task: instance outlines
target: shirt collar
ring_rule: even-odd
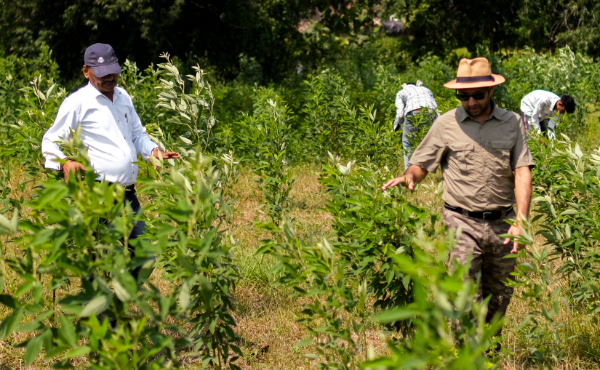
[[[86,87],[85,87],[88,93],[95,98],[99,96],[102,96],[108,99],[104,94],[103,94],[89,82],[88,83]],[[113,98],[113,103],[115,102],[119,94],[119,92],[116,86],[114,91]]]
[[[491,119],[493,118],[500,119],[500,108],[497,107],[495,103],[492,98],[491,102],[492,106],[492,111],[490,115],[486,120],[486,122]],[[464,122],[467,118],[470,118],[474,120],[462,105],[458,108],[458,118],[460,122]]]

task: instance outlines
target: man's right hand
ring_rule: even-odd
[[[411,165],[404,174],[403,176],[396,178],[392,179],[382,186],[382,190],[386,190],[388,187],[392,186],[402,185],[406,187],[411,190],[414,190],[415,185],[421,182],[427,175],[428,171],[416,165]]]
[[[81,170],[84,174],[86,170],[86,169],[84,165],[78,162],[67,159],[66,163],[62,165],[62,167],[64,174],[65,183],[68,184],[69,179],[69,175],[72,171],[77,175],[79,171],[77,170]]]
[[[398,185],[402,185],[406,187],[411,190],[414,190],[414,175],[410,173],[406,173],[406,174],[400,177],[392,179],[385,184],[383,185],[382,190],[386,190],[389,187],[393,187]]]

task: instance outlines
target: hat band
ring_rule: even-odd
[[[495,81],[495,78],[491,75],[487,75],[489,76],[483,76],[463,77],[457,77],[456,82],[459,83],[469,83],[476,82]]]

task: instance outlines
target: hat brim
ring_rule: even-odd
[[[92,71],[93,71],[95,76],[101,78],[106,76],[110,74],[120,74],[121,72],[121,68],[119,64],[117,63],[112,63],[114,64],[91,67]]]
[[[494,81],[483,81],[477,82],[461,83],[457,83],[455,79],[451,81],[444,84],[444,87],[451,89],[470,89],[479,88],[490,87],[502,84],[507,80],[503,76],[496,74],[492,74]]]

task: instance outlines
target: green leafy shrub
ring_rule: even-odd
[[[280,232],[281,234],[277,241],[272,240],[264,241],[262,248],[256,253],[273,255],[280,263],[274,268],[281,275],[274,284],[294,288],[293,298],[302,297],[310,302],[305,304],[298,320],[309,332],[312,337],[304,339],[297,344],[298,347],[314,344],[317,354],[305,354],[308,359],[324,358],[325,362],[321,362],[316,366],[320,369],[354,369],[362,359],[366,360],[366,330],[371,327],[370,312],[367,299],[370,295],[366,283],[360,281],[353,276],[348,276],[345,261],[337,258],[337,253],[329,242],[325,239],[315,245],[307,244],[297,239],[290,221],[282,223],[278,228],[274,223],[265,224],[261,227],[273,233]]]
[[[98,369],[157,369],[176,365],[174,347],[176,343],[171,337],[177,328],[165,321],[169,314],[177,314],[177,302],[172,298],[163,296],[147,279],[152,270],[152,260],[144,262],[144,256],[160,253],[160,249],[145,240],[128,241],[127,237],[138,218],[129,207],[123,207],[124,187],[95,182],[96,175],[90,170],[85,175],[84,181],[71,181],[68,186],[59,180],[48,180],[34,199],[26,204],[31,210],[27,220],[22,220],[18,228],[25,233],[15,240],[22,249],[22,253],[7,260],[7,264],[24,282],[13,292],[3,296],[2,302],[14,311],[4,319],[2,336],[6,337],[15,331],[35,334],[21,345],[26,347],[25,363],[31,364],[43,346],[46,358],[87,356]],[[135,247],[137,259],[129,259],[128,245]],[[141,271],[136,280],[129,271],[141,266]],[[69,367],[68,359],[57,362],[58,367]],[[161,308],[161,315],[155,315],[152,306]]]
[[[544,237],[546,244],[552,246],[552,252],[560,256],[562,263],[558,270],[568,278],[571,293],[576,301],[589,302],[593,301],[598,293],[597,283],[600,276],[598,268],[596,251],[600,234],[600,210],[597,200],[600,195],[600,184],[597,177],[600,172],[600,156],[598,151],[584,153],[578,144],[572,143],[568,137],[563,136],[563,140],[553,141],[547,150],[537,153],[542,157],[541,166],[550,164],[552,179],[546,179],[545,187],[541,187],[540,195],[533,200],[539,206],[535,209],[538,214],[533,220],[541,220],[540,234]]]
[[[164,278],[174,284],[174,290],[168,299],[177,300],[177,318],[192,325],[189,334],[179,329],[190,341],[195,354],[199,356],[204,366],[211,366],[216,369],[237,368],[233,363],[237,358],[234,354],[241,355],[241,351],[234,343],[240,339],[234,330],[236,323],[231,315],[234,303],[233,293],[239,276],[236,267],[232,262],[231,248],[222,241],[225,235],[221,226],[231,211],[223,196],[223,191],[227,188],[220,180],[219,170],[213,164],[213,158],[202,156],[199,145],[195,150],[187,150],[180,165],[158,172],[156,180],[145,179],[141,191],[151,196],[153,203],[149,210],[159,215],[149,222],[151,239],[156,241],[163,251],[159,258],[166,273]],[[165,161],[154,161],[161,168],[166,165]],[[234,166],[231,159],[229,166]]]
[[[308,137],[311,141],[314,148],[314,154],[320,158],[325,158],[328,152],[332,152],[337,155],[344,155],[348,147],[348,141],[354,135],[353,117],[348,115],[353,109],[345,81],[337,74],[329,70],[325,70],[318,75],[305,82],[307,98],[303,110],[305,114],[305,125]]]
[[[11,123],[2,124],[6,136],[2,139],[5,143],[0,151],[0,159],[8,169],[16,165],[24,166],[31,175],[35,177],[44,161],[40,149],[43,135],[52,124],[62,100],[66,95],[65,89],[57,86],[52,79],[46,81],[42,74],[30,81],[30,86],[21,88],[22,96],[19,107]],[[48,87],[43,88],[44,84]]]
[[[347,273],[361,281],[366,281],[369,292],[376,298],[375,306],[384,309],[403,305],[410,301],[412,284],[409,276],[397,270],[393,262],[393,256],[400,254],[412,255],[412,241],[417,230],[425,228],[429,234],[434,235],[438,216],[408,202],[403,189],[394,188],[382,193],[381,186],[390,177],[390,171],[386,168],[379,168],[369,163],[358,165],[352,162],[343,165],[331,155],[329,165],[323,165],[324,172],[320,181],[327,189],[330,199],[326,206],[327,210],[334,216],[334,233],[335,239],[331,242],[336,252],[348,267]]]
[[[289,196],[294,181],[292,177],[291,163],[292,159],[288,151],[291,139],[290,123],[293,113],[289,111],[284,101],[271,89],[259,88],[257,92],[257,99],[254,106],[254,112],[252,116],[246,116],[243,124],[247,128],[245,142],[246,147],[250,152],[254,153],[256,164],[253,168],[253,172],[259,177],[257,181],[263,197],[266,213],[270,219],[277,224],[281,222],[291,206],[291,200]]]
[[[195,74],[185,76],[192,84],[191,93],[187,93],[184,79],[168,54],[161,55],[167,62],[157,65],[161,72],[172,78],[172,80],[160,79],[160,83],[156,88],[160,90],[157,107],[165,108],[172,116],[166,120],[174,125],[167,130],[171,135],[181,135],[195,143],[199,143],[202,150],[208,150],[213,138],[212,128],[218,123],[213,113],[213,108],[215,99],[209,83],[205,81],[203,70],[197,65],[193,67]]]
[[[522,262],[517,262],[514,274],[515,279],[509,281],[508,285],[517,288],[516,297],[524,301],[528,310],[524,318],[520,323],[519,328],[528,346],[527,350],[530,354],[530,359],[540,367],[556,364],[566,358],[565,338],[561,338],[561,328],[569,324],[558,318],[564,310],[559,307],[563,304],[570,308],[566,298],[562,295],[562,291],[560,283],[561,277],[554,274],[548,262],[550,251],[548,246],[539,249],[534,246],[532,237],[528,230],[531,230],[531,224],[526,221],[521,229],[523,234],[517,239],[525,248],[520,249],[518,256]],[[548,342],[548,337],[552,338]]]
[[[492,360],[486,356],[494,341],[493,337],[501,327],[501,322],[495,319],[490,324],[485,323],[487,300],[480,305],[475,299],[477,289],[474,282],[463,279],[469,267],[455,264],[453,270],[449,270],[445,264],[449,249],[454,243],[454,235],[450,233],[436,242],[421,233],[414,241],[411,254],[394,254],[391,259],[399,273],[408,277],[412,283],[411,298],[409,302],[400,304],[376,316],[377,322],[386,323],[401,320],[410,320],[413,330],[407,336],[388,340],[389,355],[377,357],[370,355],[371,359],[360,366],[365,369],[426,369],[430,368],[451,369],[487,369],[493,366]]]

